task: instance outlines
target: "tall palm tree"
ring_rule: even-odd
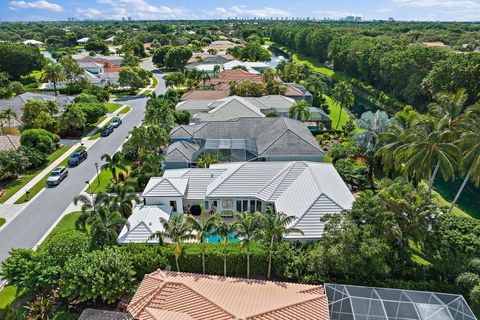
[[[289,117],[300,121],[305,121],[309,119],[310,117],[310,111],[311,105],[307,102],[304,100],[299,100],[294,103],[289,109]]]
[[[182,252],[182,248],[181,244],[185,241],[195,239],[195,235],[191,234],[191,225],[185,220],[183,212],[179,214],[175,215],[169,220],[163,219],[165,218],[160,218],[163,227],[163,231],[158,231],[151,235],[151,239],[159,238],[158,239],[161,246],[167,238],[174,244],[174,252],[177,271],[180,272],[179,261]]]
[[[458,128],[461,121],[461,117],[464,112],[466,107],[465,103],[466,103],[468,96],[465,89],[461,88],[455,94],[445,93],[440,93],[435,96],[435,102],[429,105],[429,113],[438,120],[439,130],[443,130],[444,139],[452,141],[458,137],[459,132]]]
[[[83,194],[78,195],[73,199],[73,203],[75,206],[79,203],[82,203],[81,210],[81,214],[75,222],[76,229],[86,230],[86,225],[91,223],[91,220],[95,217],[96,213],[96,208],[99,206],[109,208],[111,204],[112,197],[108,193],[104,192],[100,192],[95,196],[90,196]]]
[[[216,232],[215,228],[221,218],[217,215],[213,215],[206,219],[205,215],[205,211],[203,205],[201,207],[201,212],[200,221],[196,218],[191,215],[187,216],[187,221],[191,227],[196,233],[195,238],[201,243],[202,249],[202,271],[204,275],[206,273],[205,260],[206,236],[209,232],[209,234],[214,235]]]
[[[113,179],[116,185],[117,181],[118,183],[117,169],[120,169],[126,171],[127,169],[123,164],[123,153],[119,152],[115,152],[112,156],[105,154],[101,156],[101,160],[105,161],[106,162],[102,165],[101,169],[106,169],[111,171]]]
[[[374,180],[373,173],[375,165],[375,155],[378,147],[377,143],[381,134],[385,133],[389,127],[393,122],[388,116],[386,112],[377,110],[374,114],[370,111],[363,113],[361,117],[357,122],[357,126],[362,129],[362,132],[355,135],[354,138],[357,142],[359,146],[365,153],[367,157],[369,166],[369,170],[368,174],[371,188],[374,189]]]
[[[457,284],[464,286],[470,289],[470,299],[472,303],[479,304],[480,302],[480,259],[475,257],[468,265],[469,271],[463,273],[459,275],[456,279]]]
[[[462,155],[461,168],[463,172],[467,171],[463,181],[450,207],[449,212],[451,212],[458,200],[468,180],[472,178],[476,185],[480,185],[480,105],[473,105],[467,109],[461,120],[461,126],[464,131],[461,135],[461,137],[458,142],[459,146],[462,151]]]
[[[55,63],[48,63],[44,68],[41,78],[42,81],[48,81],[53,83],[55,95],[57,95],[57,84],[62,81],[66,80],[66,78],[64,70],[62,66],[62,65]]]
[[[96,213],[95,217],[91,223],[90,228],[90,233],[92,238],[92,242],[96,245],[100,247],[110,244],[114,244],[118,237],[118,230],[125,225],[129,226],[128,225],[128,221],[120,215],[119,211],[110,211],[107,207],[98,206],[96,209]]]
[[[115,209],[117,209],[124,218],[128,218],[131,215],[134,205],[140,203],[141,201],[140,197],[135,193],[135,189],[131,186],[127,186],[117,185],[114,189],[115,197],[114,195],[112,199],[112,203]]]
[[[213,68],[213,73],[215,77],[218,77],[219,75],[220,69],[221,71],[221,66],[219,65],[215,65]]]
[[[438,172],[441,172],[445,180],[449,179],[455,172],[457,166],[459,155],[459,150],[453,142],[445,142],[443,132],[438,129],[438,124],[437,120],[431,117],[425,117],[413,128],[409,129],[406,138],[409,143],[401,149],[403,154],[399,155],[406,161],[402,169],[403,173],[417,181],[426,179],[428,184],[428,196],[431,197],[431,193],[434,181]],[[432,173],[432,167],[434,168]]]
[[[250,246],[252,242],[261,239],[260,224],[260,219],[258,214],[245,212],[243,213],[234,213],[236,220],[234,225],[236,229],[236,235],[240,240],[240,246],[246,249],[247,271],[247,278],[251,277],[250,276]]]
[[[107,80],[108,80],[109,74],[110,73],[106,71],[106,69],[110,69],[112,66],[113,65],[109,62],[106,62],[103,64],[104,72],[107,76]]]
[[[206,83],[206,82],[210,80],[211,78],[208,72],[204,70],[202,70],[200,74],[200,78],[203,83],[204,87]]]
[[[220,219],[216,225],[216,234],[217,234],[221,237],[221,241],[223,245],[224,250],[224,275],[226,278],[227,274],[227,253],[228,255],[227,248],[229,239],[229,235],[233,232],[234,232],[234,225],[226,222],[224,219]]]
[[[355,97],[352,86],[348,82],[342,81],[336,85],[332,91],[332,99],[340,106],[340,110],[339,117],[337,122],[336,129],[338,128],[342,114],[343,108],[350,108],[354,105],[355,101]]]
[[[264,240],[269,246],[268,266],[267,279],[270,279],[271,273],[272,257],[275,244],[281,241],[284,236],[296,233],[303,235],[303,231],[299,229],[294,227],[290,227],[297,217],[293,216],[289,216],[281,212],[272,212],[272,209],[269,207],[264,214],[261,215],[262,235]]]

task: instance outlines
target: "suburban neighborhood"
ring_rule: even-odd
[[[411,2],[388,1],[389,8],[373,10],[370,2],[348,4],[368,8],[379,15],[336,14],[311,1],[312,12],[274,9],[267,6],[260,13],[244,4],[227,9],[204,4],[195,14],[188,8],[172,8],[150,1],[117,2],[88,0],[83,4],[28,0],[10,2],[0,16],[0,319],[81,320],[252,319],[359,320],[475,320],[480,313],[480,23],[452,12],[442,18],[419,19],[405,9]],[[441,17],[443,7],[451,9],[465,4],[453,1],[440,7],[427,3]],[[399,20],[382,14],[398,12]]]

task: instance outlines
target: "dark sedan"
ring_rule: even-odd
[[[88,155],[87,151],[83,150],[78,150],[80,151],[77,151],[72,155],[68,161],[68,165],[71,166],[76,166],[80,164],[82,162],[87,159]]]

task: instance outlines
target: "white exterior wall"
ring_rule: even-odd
[[[165,205],[169,206],[170,205],[170,201],[176,201],[177,210],[175,211],[178,213],[183,213],[183,206],[184,208],[183,199],[180,197],[145,197],[145,204],[148,205]]]

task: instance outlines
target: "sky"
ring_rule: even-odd
[[[205,1],[193,0],[0,0],[0,21],[68,20],[67,18],[106,20],[127,17],[144,20],[185,19],[213,19],[257,17],[266,18],[297,17],[324,18],[337,19],[348,16],[361,16],[364,20],[385,19],[392,17],[397,20],[440,21],[480,21],[480,0],[278,0],[274,1],[252,0],[209,0]]]

